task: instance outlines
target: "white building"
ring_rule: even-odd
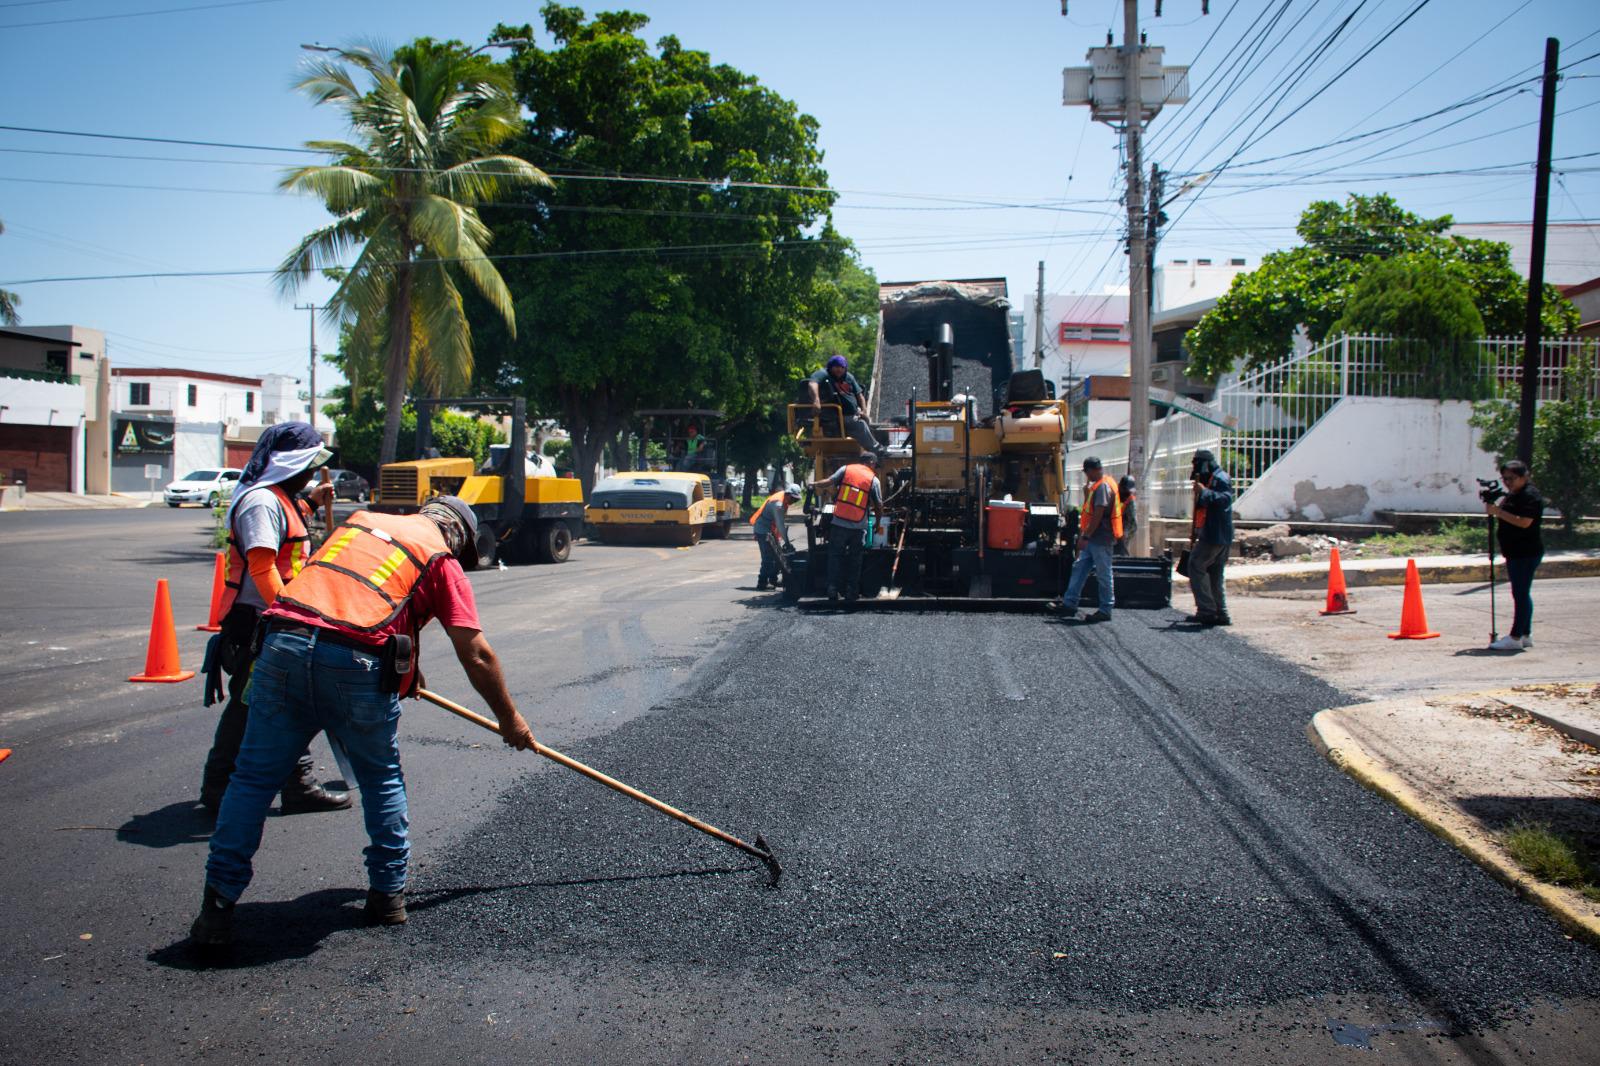
[[[1226,293],[1235,277],[1251,269],[1243,257],[1231,257],[1224,261],[1209,258],[1173,259],[1154,268],[1152,275],[1152,309],[1153,313],[1215,299]]]
[[[1124,376],[1128,374],[1130,348],[1127,329],[1127,293],[1061,294],[1046,296],[1044,303],[1044,354],[1042,367],[1046,380],[1055,384],[1058,396],[1065,396],[1081,381],[1090,376]],[[1024,334],[1030,346],[1035,338],[1033,301],[1028,301],[1024,313]],[[1030,350],[1020,363],[1023,368],[1032,368],[1033,358]]]

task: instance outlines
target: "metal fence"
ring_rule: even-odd
[[[1172,413],[1151,423],[1148,472],[1141,496],[1152,517],[1187,517],[1192,500],[1188,474],[1193,453],[1202,447],[1213,451],[1241,494],[1258,479],[1344,397],[1393,397],[1476,400],[1521,395],[1523,339],[1500,337],[1479,339],[1459,348],[1420,345],[1387,337],[1341,335],[1313,348],[1247,372],[1219,388],[1212,404],[1233,425],[1224,429],[1187,414]],[[1600,345],[1593,339],[1571,337],[1546,340],[1542,343],[1537,395],[1541,401],[1560,397],[1564,369],[1580,359],[1600,369]],[[1128,472],[1126,432],[1075,446],[1076,455],[1098,454],[1114,478]],[[1069,461],[1068,480],[1075,493],[1082,477]],[[1590,381],[1591,397],[1600,401],[1599,372]]]

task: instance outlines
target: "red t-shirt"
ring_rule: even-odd
[[[305,609],[279,600],[263,614],[266,618],[331,629],[356,640],[381,647],[392,634],[416,634],[435,617],[445,626],[455,626],[482,631],[473,591],[459,560],[447,555],[431,566],[413,590],[410,598],[392,623],[373,633],[360,632],[331,624]]]

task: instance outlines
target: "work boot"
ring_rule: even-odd
[[[1229,615],[1225,613],[1219,613],[1213,617],[1208,624],[1214,626],[1219,626],[1224,627],[1231,626],[1231,619]]]
[[[829,589],[827,593],[827,599],[830,604],[837,604],[840,599],[839,592],[835,589]]]
[[[1184,617],[1183,621],[1189,624],[1208,625],[1212,625],[1216,616],[1207,612],[1197,612]]]
[[[205,888],[201,911],[191,926],[190,938],[194,944],[203,947],[224,947],[232,943],[232,921],[235,904],[221,895],[208,883]]]
[[[1112,620],[1112,615],[1102,610],[1099,610],[1088,616],[1087,621],[1092,622],[1108,622]]]
[[[759,578],[756,588],[756,591],[761,592],[767,591],[770,586],[768,580],[764,578]]]
[[[329,791],[317,783],[301,778],[283,790],[281,796],[281,813],[287,815],[322,812],[349,809],[352,805],[352,798],[348,792]]]
[[[408,919],[403,890],[389,894],[375,889],[369,889],[365,907],[365,918],[368,925],[392,925],[405,924]]]

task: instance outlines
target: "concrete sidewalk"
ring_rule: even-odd
[[[1340,768],[1423,823],[1505,883],[1548,908],[1570,932],[1600,946],[1600,903],[1576,890],[1535,880],[1516,863],[1502,841],[1505,830],[1522,823],[1540,824],[1588,841],[1600,841],[1600,753],[1592,744],[1600,727],[1600,682],[1521,686],[1515,688],[1426,697],[1410,696],[1320,711],[1306,729],[1313,745]]]
[[[1326,588],[1329,568],[1327,559],[1308,562],[1265,563],[1229,565],[1226,572],[1228,592],[1240,594]],[[1416,557],[1419,575],[1423,584],[1470,583],[1489,582],[1490,574],[1486,554]],[[1341,560],[1341,568],[1348,588],[1404,585],[1408,560],[1403,558]],[[1536,579],[1600,576],[1600,550],[1548,552],[1536,573]],[[1495,580],[1505,581],[1504,561],[1496,558]]]
[[[162,502],[161,494],[138,493],[130,494],[78,494],[63,492],[29,492],[22,498],[20,506],[8,507],[7,510],[46,511],[108,509],[134,509],[147,507]]]

